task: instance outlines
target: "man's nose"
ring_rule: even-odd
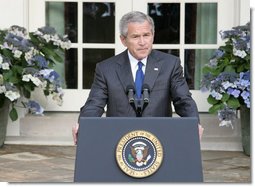
[[[144,45],[145,43],[144,37],[142,35],[140,38],[139,36],[139,41],[137,42],[141,45]]]

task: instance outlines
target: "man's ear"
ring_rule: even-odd
[[[126,47],[126,37],[125,37],[121,35],[120,34],[120,39],[123,45]]]

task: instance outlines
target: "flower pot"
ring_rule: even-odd
[[[7,100],[6,99],[4,104],[3,107],[0,108],[0,120],[1,118],[0,123],[0,149],[4,144],[6,136],[7,127],[9,115],[9,110],[10,102]]]
[[[241,128],[242,138],[242,142],[243,150],[246,155],[250,156],[250,109],[245,106],[241,106],[240,111],[240,116]]]

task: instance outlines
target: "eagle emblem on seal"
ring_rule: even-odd
[[[139,167],[140,167],[147,164],[147,162],[151,159],[151,155],[147,153],[149,153],[149,146],[147,146],[144,142],[138,141],[140,142],[136,142],[130,146],[131,152],[132,153],[128,155],[128,158],[129,162],[134,163]]]

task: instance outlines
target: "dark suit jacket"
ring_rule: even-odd
[[[192,98],[185,79],[183,76],[183,71],[178,57],[155,50],[152,50],[151,54],[148,56],[144,79],[144,83],[149,85],[150,89],[150,101],[148,105],[145,109],[142,116],[151,117],[163,117],[172,116],[171,102],[173,102],[174,107],[177,114],[183,117],[199,117],[196,104]],[[94,81],[88,98],[85,104],[81,109],[80,116],[98,117],[103,115],[105,105],[107,105],[106,117],[135,117],[136,113],[129,103],[126,91],[128,85],[134,84],[129,60],[127,50],[120,54],[98,63],[96,67]]]

